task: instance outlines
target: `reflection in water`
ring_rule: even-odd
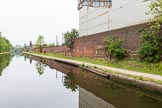
[[[27,59],[26,55],[25,57],[24,55],[24,61],[28,60]]]
[[[74,81],[73,80],[74,78],[72,77],[74,77],[72,72],[68,73],[64,78],[64,86],[68,89],[69,89],[74,92],[78,89],[78,87]]]
[[[41,63],[42,62],[37,62],[35,65],[38,73],[40,74],[38,75],[43,75],[44,73],[44,72],[46,65]]]
[[[107,102],[102,99],[97,97],[93,94],[90,92],[89,92],[83,88],[80,87],[79,90],[79,108],[117,108],[115,106]]]
[[[76,91],[78,88],[77,84],[74,82],[74,77],[73,72],[69,72],[69,74],[68,72],[66,76],[61,76],[65,78],[63,80],[63,84],[68,90],[69,88],[72,92],[76,92]],[[36,68],[36,69],[39,74],[39,75],[43,75],[44,73],[44,72],[46,65],[40,62],[36,62],[36,66],[35,64]],[[58,74],[57,76],[58,72],[57,70],[56,73],[56,79],[58,78]],[[30,64],[31,62],[32,58],[31,60],[30,58]]]
[[[57,62],[52,60],[45,60],[33,57],[30,57],[30,59],[34,59],[35,60],[40,61],[44,64],[37,62],[36,68],[38,71],[38,73],[43,74],[44,72],[45,67],[42,65],[45,64],[49,66],[50,68],[55,69],[65,74],[63,82],[63,84],[66,88],[71,90],[72,91],[79,91],[79,108],[161,108],[162,104],[162,98],[161,94],[157,94],[151,93],[147,91],[143,91],[139,89],[131,87],[125,85],[121,85],[117,83],[111,81],[107,79],[94,74],[83,70],[77,67],[75,67]]]
[[[30,64],[32,64],[32,59],[30,59]]]
[[[0,76],[1,76],[4,69],[9,65],[11,60],[12,60],[12,56],[10,54],[6,54],[4,55],[0,55]]]

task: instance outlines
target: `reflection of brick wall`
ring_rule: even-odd
[[[123,47],[131,51],[136,51],[139,45],[140,34],[140,30],[146,25],[144,24],[139,24],[141,25],[137,25],[128,27],[115,30],[114,30],[107,32],[100,33],[83,37],[77,38],[74,42],[73,51],[73,55],[76,56],[80,56],[95,57],[100,56],[98,57],[104,56],[104,49],[103,45],[104,45],[103,41],[105,37],[112,34],[116,36],[116,37],[120,37],[123,41]]]
[[[29,56],[30,59],[33,59],[37,61],[41,61],[44,64],[48,65],[50,68],[55,69],[67,75],[63,75],[63,84],[65,80],[65,76],[69,76],[68,80],[70,83],[68,84],[74,84],[79,85],[79,108],[107,108],[108,105],[108,108],[136,108],[137,101],[141,103],[138,103],[138,108],[143,108],[144,105],[149,105],[150,107],[150,100],[151,102],[154,98],[156,103],[157,95],[151,95],[145,92],[146,96],[152,96],[151,100],[147,99],[141,99],[141,94],[145,93],[143,92],[144,91],[133,87],[129,88],[130,87],[122,84],[120,86],[119,83],[112,81],[92,73],[78,67],[74,67],[70,65],[57,62],[51,59],[45,59],[32,56]],[[157,108],[156,104],[152,104],[153,106],[151,107]],[[159,106],[162,106],[162,104],[159,100]]]
[[[48,53],[65,53],[68,48],[64,45],[62,46],[58,46],[52,47],[42,48],[42,52],[46,51],[44,52]],[[38,49],[34,49],[31,51],[38,52]]]

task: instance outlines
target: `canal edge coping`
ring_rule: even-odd
[[[23,54],[25,54],[37,57],[49,59],[52,59],[59,62],[65,63],[70,65],[79,66],[79,67],[84,69],[101,76],[104,77],[110,78],[109,79],[114,81],[123,83],[133,85],[138,87],[144,89],[157,92],[162,93],[162,84],[160,84],[156,82],[158,80],[151,78],[155,81],[154,82],[150,81],[145,81],[139,78],[140,79],[136,79],[136,77],[141,77],[146,78],[148,77],[138,76],[140,75],[135,76],[137,75],[133,75],[125,74],[120,72],[114,71],[107,69],[106,70],[108,71],[102,70],[105,68],[98,68],[100,65],[88,63],[72,60],[64,59],[56,57],[52,57],[48,56],[35,54],[26,52],[23,52]],[[96,67],[97,65],[97,69],[93,67]],[[105,67],[104,65],[103,67]],[[127,71],[126,69],[125,71]],[[162,79],[161,80],[162,82]]]

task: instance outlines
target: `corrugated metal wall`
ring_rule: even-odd
[[[100,8],[84,7],[80,10],[79,14],[80,14],[79,28],[80,36],[84,36],[98,33],[111,30],[117,29],[133,25],[144,23],[148,21],[152,16],[145,13],[149,11],[149,9],[148,4],[150,4],[142,1],[144,0],[112,0],[112,8],[108,9],[109,8]]]

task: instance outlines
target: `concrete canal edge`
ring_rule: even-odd
[[[54,57],[47,56],[41,55],[40,55],[26,52],[22,53],[24,54],[37,57],[45,59],[50,59],[60,62],[71,65],[76,66],[77,66],[93,73],[99,75],[103,77],[106,77],[111,80],[117,82],[125,84],[127,84],[131,85],[136,86],[142,89],[147,90],[154,92],[162,93],[162,84],[160,84],[156,82],[149,81],[145,81],[139,78],[140,79],[136,79],[136,75],[132,76],[134,75],[129,76],[125,74],[118,72],[113,72],[110,70],[105,72],[104,69],[100,69],[95,67],[95,63],[94,66],[86,64],[83,64],[83,62],[70,62],[70,60]],[[153,80],[155,80],[154,78]]]

